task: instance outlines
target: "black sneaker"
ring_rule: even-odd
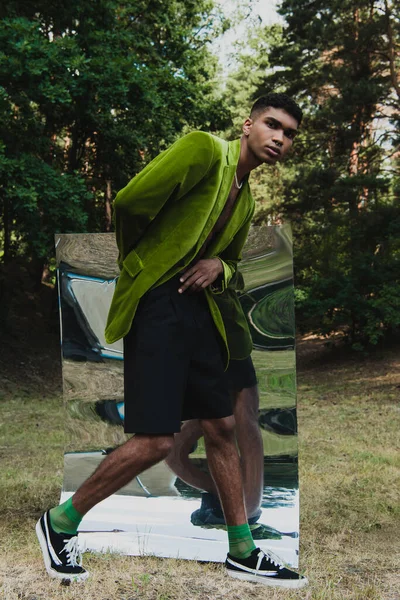
[[[270,552],[266,553],[257,547],[247,559],[239,559],[228,554],[225,564],[229,576],[239,579],[249,581],[258,582],[269,586],[296,589],[304,587],[308,582],[307,578],[281,565],[277,556]]]
[[[51,526],[48,510],[36,524],[36,533],[42,550],[45,566],[48,573],[51,577],[72,581],[83,581],[90,575],[82,566],[82,562],[81,553],[78,546],[78,536],[64,533],[56,533]]]

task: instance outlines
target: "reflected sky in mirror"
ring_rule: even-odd
[[[274,551],[295,568],[298,563],[298,536],[299,526],[293,287],[292,245],[290,227],[252,227],[245,247],[240,268],[244,281],[238,294],[250,326],[254,347],[252,358],[256,369],[260,399],[258,419],[264,450],[264,484],[261,515],[258,521],[263,527],[256,545]],[[69,497],[90,474],[107,454],[127,439],[123,431],[123,356],[122,341],[107,346],[104,337],[104,327],[118,272],[116,264],[117,252],[114,234],[63,234],[56,237],[61,322],[64,394],[67,411],[68,444],[64,460],[64,477],[61,501]],[[200,505],[200,492],[180,480],[163,462],[141,474],[121,490],[92,509],[82,521],[80,538],[87,548],[100,551],[112,550],[130,554],[154,553],[158,555],[203,560],[224,561],[227,548],[227,535],[223,527],[198,526],[191,524],[191,515]],[[190,453],[191,461],[202,470],[208,470],[202,438]]]

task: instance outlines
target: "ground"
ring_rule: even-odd
[[[185,561],[99,555],[85,555],[85,565],[92,575],[85,584],[65,586],[46,577],[34,532],[34,525],[42,511],[57,503],[62,479],[62,458],[65,439],[63,423],[58,419],[61,404],[60,361],[54,293],[48,289],[32,295],[32,303],[19,320],[14,320],[2,338],[0,353],[1,384],[0,405],[0,479],[3,485],[0,500],[0,598],[7,600],[139,600],[209,600],[230,599],[379,600],[400,600],[399,527],[399,433],[400,345],[393,343],[368,354],[354,354],[339,344],[328,348],[324,340],[308,337],[298,338],[298,407],[301,508],[300,567],[310,580],[309,587],[298,592],[280,592],[228,579],[222,566]]]

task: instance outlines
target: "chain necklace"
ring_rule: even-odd
[[[236,171],[235,172],[235,184],[237,189],[241,189],[243,185],[243,181],[242,181],[239,186],[239,184]]]

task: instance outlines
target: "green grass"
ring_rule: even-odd
[[[280,592],[227,579],[220,565],[206,565],[193,562],[145,557],[137,558],[112,555],[85,555],[85,564],[92,574],[86,584],[66,587],[46,577],[34,533],[34,524],[41,512],[58,501],[61,483],[65,434],[61,398],[14,397],[0,402],[1,447],[0,477],[2,488],[0,499],[0,572],[2,576],[1,600],[55,600],[61,599],[100,600],[201,600],[238,599],[383,600],[400,600],[399,559],[399,487],[400,413],[398,402],[400,380],[398,351],[392,350],[378,356],[358,359],[328,360],[298,373],[298,414],[299,426],[301,510],[301,567],[310,579],[310,587],[298,592]]]

